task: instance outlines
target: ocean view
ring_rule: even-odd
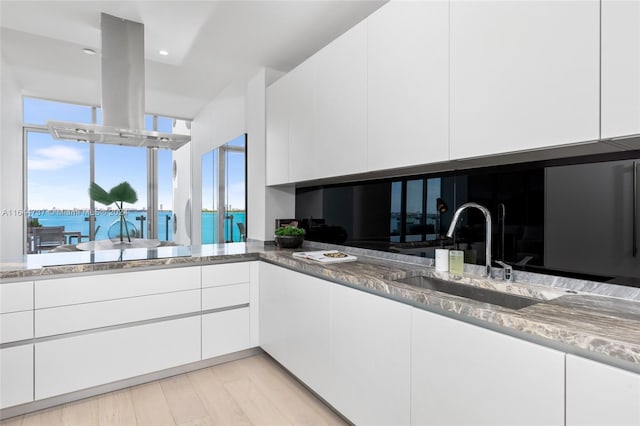
[[[31,217],[36,218],[42,226],[64,226],[66,231],[77,231],[84,235],[89,235],[88,210],[39,210],[31,212]],[[107,233],[110,226],[119,219],[116,210],[96,210],[96,240],[107,239]],[[217,211],[207,211],[202,213],[202,227],[201,231],[202,239],[202,244],[212,244],[217,236]],[[230,218],[225,220],[225,241],[240,241],[240,234],[237,223],[246,223],[244,211],[227,212],[227,217],[232,216],[233,222]],[[158,216],[158,239],[170,242],[173,238],[173,230],[172,211],[159,211]],[[146,224],[147,210],[129,210],[126,215],[127,220],[135,225],[138,230],[142,227],[140,217],[145,217],[144,226],[146,238]]]

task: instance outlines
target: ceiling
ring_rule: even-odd
[[[88,56],[81,51],[86,47],[100,50],[100,12],[145,24],[146,94],[146,112],[184,118],[193,118],[211,100],[227,86],[245,87],[243,82],[261,67],[287,72],[381,6],[387,0],[296,0],[278,1],[268,0],[250,1],[240,0],[212,1],[20,1],[2,0],[0,4],[0,50],[4,64],[8,64],[26,96],[100,105],[100,55]],[[168,50],[169,56],[159,55],[160,50]]]

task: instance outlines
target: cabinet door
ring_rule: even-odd
[[[201,360],[201,331],[200,316],[186,318],[105,331],[36,343],[35,348],[35,392],[36,400],[116,381]]]
[[[329,400],[330,390],[330,294],[331,284],[325,281],[268,264],[262,264],[260,283],[260,346],[317,393]]]
[[[602,138],[636,134],[640,134],[640,0],[602,0],[602,88]]]
[[[410,389],[411,373],[410,368],[411,308],[406,305],[336,284],[332,286],[332,355],[331,359],[333,386],[333,395],[328,401],[351,421],[356,424],[378,425],[398,425],[410,423]]]
[[[585,426],[594,425],[623,426],[640,425],[640,375],[571,355],[567,355],[566,360],[566,426]]]
[[[313,58],[314,68],[314,103],[315,121],[314,125],[315,135],[315,158],[310,159],[318,164],[317,178],[345,175],[366,171],[367,129],[367,61],[366,50],[367,34],[365,21],[351,29],[317,53]]]
[[[202,316],[202,359],[223,355],[242,350],[250,347],[250,309],[246,307],[207,314]]]
[[[485,425],[489,426],[544,425],[564,425],[564,354],[538,345],[418,309],[414,308],[412,314],[412,425]]]
[[[0,408],[4,408],[20,404],[29,402],[33,400],[33,344],[0,349]]]
[[[290,72],[291,83],[289,119],[289,182],[298,182],[315,178],[319,175],[318,154],[322,148],[316,144],[317,139],[315,131],[316,114],[314,104],[314,95],[316,91],[314,84],[314,69],[316,60],[315,55]]]
[[[292,88],[291,74],[286,74],[267,88],[266,93],[266,181],[267,185],[272,185],[285,184],[289,182],[289,115],[291,111],[290,105],[293,87]]]
[[[599,139],[599,0],[560,1],[550,0],[506,1],[475,1],[453,0],[451,4],[451,81],[450,152],[451,160],[541,148]]]
[[[368,171],[444,161],[448,160],[449,68],[449,5],[449,1],[407,2],[388,2],[368,18],[368,148]]]

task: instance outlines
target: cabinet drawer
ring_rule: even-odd
[[[4,343],[33,338],[33,311],[22,311],[24,312],[19,312],[4,314],[0,314],[0,343]]]
[[[131,298],[42,309],[36,309],[35,314],[35,331],[36,337],[40,337],[96,328],[125,323],[200,311],[200,289]]]
[[[24,282],[0,284],[0,314],[34,309],[33,308],[33,281]]]
[[[234,352],[251,347],[250,338],[250,312],[249,308],[240,308],[231,310],[213,313],[202,316],[202,358],[205,359]]]
[[[181,268],[109,274],[38,281],[35,285],[35,308],[43,308],[139,296],[200,288],[200,267],[191,267],[187,268]]]
[[[250,280],[250,262],[242,262],[240,263],[213,265],[202,266],[202,287],[210,287],[249,282]]]
[[[33,400],[33,344],[28,345],[0,349],[0,408],[3,408],[29,402]]]
[[[197,361],[200,357],[200,317],[190,317],[181,319],[107,331],[38,343],[35,346],[35,399],[45,398],[116,381]]]
[[[238,284],[207,288],[202,290],[202,308],[203,310],[220,308],[237,305],[245,304],[250,302],[250,286],[248,282],[243,284]]]

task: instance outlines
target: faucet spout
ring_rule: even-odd
[[[486,267],[485,273],[486,277],[491,278],[491,239],[492,230],[491,225],[491,214],[487,208],[479,204],[472,202],[461,205],[455,212],[451,224],[447,233],[447,237],[452,238],[454,232],[461,215],[467,208],[476,208],[482,212],[485,218],[486,226],[486,238],[485,243],[486,249],[485,253]]]

